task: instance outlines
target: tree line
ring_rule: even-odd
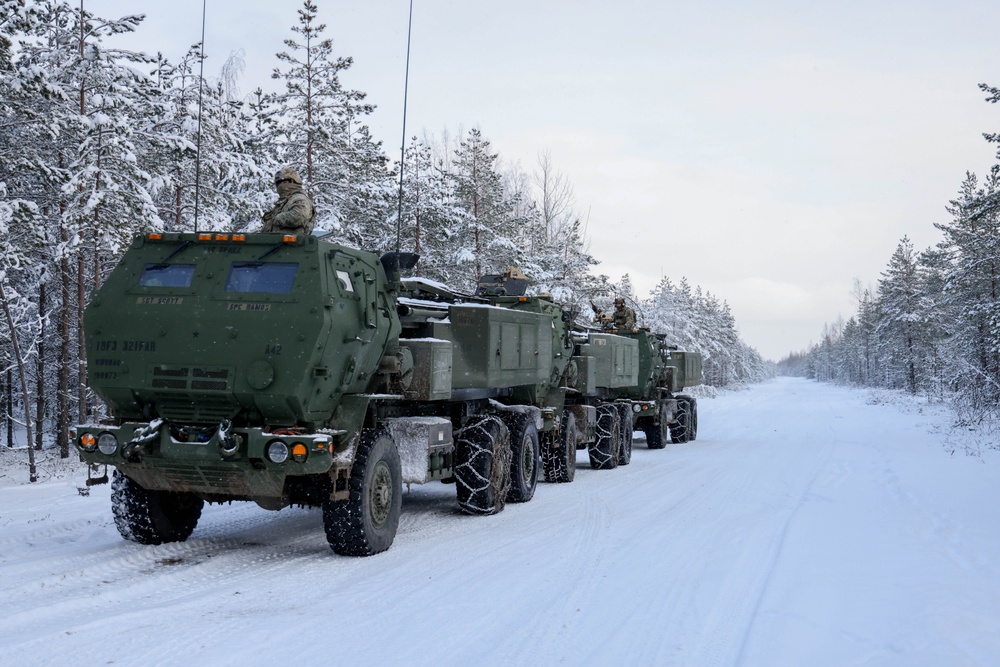
[[[25,428],[34,446],[55,442],[63,456],[69,456],[68,428],[101,417],[103,408],[87,385],[83,313],[90,294],[99,287],[135,234],[151,231],[255,231],[274,198],[271,177],[283,164],[297,167],[318,210],[317,232],[329,233],[334,240],[380,253],[398,246],[421,254],[417,273],[471,293],[479,276],[517,265],[534,280],[533,287],[582,313],[589,302],[623,294],[639,306],[650,326],[675,337],[679,345],[704,352],[709,377],[718,385],[752,381],[767,373],[767,364],[739,338],[728,306],[691,285],[663,282],[646,300],[635,297],[626,277],[619,284],[593,272],[599,261],[590,252],[586,225],[577,212],[573,188],[544,151],[532,172],[504,162],[478,127],[455,135],[410,137],[405,148],[403,186],[399,187],[400,161],[390,159],[365,122],[374,109],[364,92],[347,88],[340,79],[353,59],[336,55],[312,0],[304,0],[272,73],[280,92],[241,94],[237,85],[244,65],[238,53],[228,59],[216,78],[203,78],[201,44],[193,44],[179,61],[114,47],[115,36],[141,29],[141,15],[107,20],[65,0],[0,0],[0,196],[0,429],[12,447],[14,432]]]
[[[996,434],[1000,415],[1000,164],[995,164],[983,178],[967,172],[954,199],[945,207],[950,219],[934,225],[942,234],[937,244],[919,251],[905,235],[893,252],[874,289],[855,284],[857,312],[846,320],[826,325],[819,343],[778,363],[780,372],[853,385],[895,389],[947,402],[954,408],[957,425]],[[1000,102],[1000,88],[979,84],[989,103]],[[989,142],[1000,144],[1000,134],[983,134]]]

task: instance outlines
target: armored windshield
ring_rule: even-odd
[[[183,288],[190,287],[195,270],[195,264],[177,264],[171,265],[160,263],[158,264],[146,264],[139,279],[139,285],[145,287],[179,287]]]
[[[298,263],[272,263],[250,262],[237,262],[232,265],[225,286],[225,292],[242,293],[260,293],[287,294],[291,292],[298,266]]]

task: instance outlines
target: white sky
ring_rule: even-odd
[[[617,279],[628,272],[642,297],[665,275],[676,281],[684,276],[731,305],[743,338],[773,360],[818,341],[824,323],[853,314],[852,281],[874,284],[904,233],[921,249],[941,239],[933,223],[948,220],[944,207],[955,194],[966,171],[987,172],[995,152],[980,133],[1000,130],[997,108],[984,102],[976,83],[1000,84],[995,26],[1000,22],[1000,3],[995,0],[940,0],[808,2],[669,1],[511,0],[496,3],[414,0],[407,135],[480,128],[504,159],[533,171],[540,151],[550,149],[555,166],[573,182],[579,211],[587,220],[599,271]],[[367,93],[377,109],[369,124],[392,158],[399,156],[408,0],[315,0],[336,54],[355,58],[343,82]],[[240,88],[273,87],[270,76],[301,3],[252,0],[207,0],[206,75],[215,76],[230,53],[242,49],[248,66]],[[144,12],[148,18],[136,36],[116,43],[177,59],[200,38],[202,1],[89,0],[85,7],[104,18]]]

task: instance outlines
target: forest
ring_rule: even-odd
[[[935,224],[942,237],[935,245],[919,251],[906,235],[900,241],[874,287],[864,287],[858,279],[855,283],[856,314],[825,326],[818,344],[778,362],[779,373],[851,385],[898,390],[948,404],[953,410],[956,428],[977,432],[989,448],[1000,448],[1000,219],[1000,164],[995,164],[983,178],[967,172],[955,196],[944,208],[950,218]],[[1000,102],[1000,88],[979,84],[988,104]],[[986,133],[984,139],[1000,145],[1000,134]]]
[[[262,214],[273,202],[272,176],[283,164],[297,167],[318,211],[315,234],[378,253],[398,247],[421,254],[416,273],[470,292],[479,276],[517,266],[531,278],[534,293],[547,292],[585,323],[593,305],[607,309],[616,295],[629,300],[640,320],[682,348],[704,354],[706,383],[719,387],[755,382],[773,374],[773,365],[742,340],[727,302],[682,279],[665,278],[646,296],[636,294],[627,274],[616,279],[600,274],[573,188],[543,146],[532,169],[503,160],[481,128],[408,138],[402,159],[393,158],[371,134],[365,120],[375,108],[364,92],[344,87],[340,76],[354,64],[350,56],[337,55],[311,0],[298,9],[271,74],[281,91],[239,93],[242,59],[235,53],[215,75],[203,75],[201,45],[194,44],[179,61],[115,47],[115,36],[142,30],[143,16],[104,19],[64,0],[0,0],[0,146],[5,157],[0,166],[0,436],[6,446],[57,447],[62,457],[69,457],[68,428],[104,417],[104,406],[88,387],[83,321],[84,307],[136,234],[154,231],[258,231]]]

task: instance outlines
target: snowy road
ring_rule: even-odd
[[[1000,665],[1000,569],[997,564],[1000,460],[949,456],[931,430],[934,414],[866,403],[864,393],[793,379],[779,379],[747,391],[701,400],[699,441],[655,451],[638,442],[631,465],[611,471],[592,471],[582,450],[574,484],[541,484],[533,501],[488,518],[459,515],[451,486],[431,484],[407,494],[399,534],[388,553],[361,559],[338,557],[328,550],[318,510],[285,510],[274,514],[246,504],[208,508],[189,542],[147,548],[121,540],[112,522],[106,485],[85,498],[76,494],[76,479],[0,488],[0,665],[315,665],[439,664],[456,665]]]

